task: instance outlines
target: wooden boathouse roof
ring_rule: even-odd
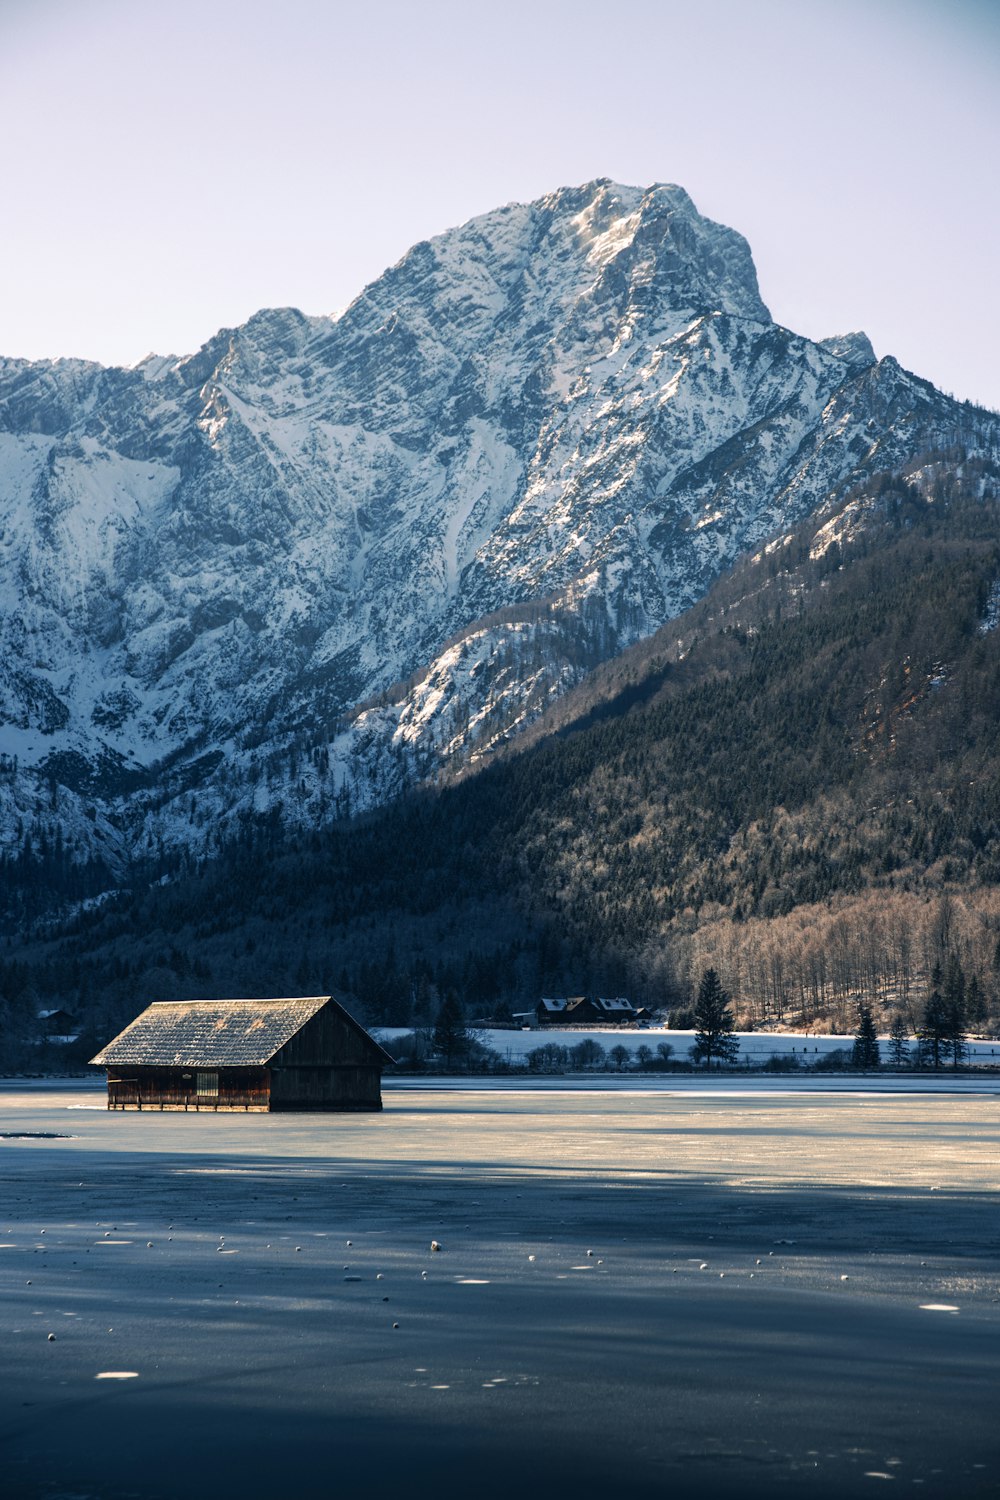
[[[348,1012],[329,996],[295,998],[208,1000],[153,1003],[90,1061],[97,1066],[133,1065],[216,1068],[231,1066],[264,1066],[324,1007],[330,1005],[387,1061],[393,1061]]]

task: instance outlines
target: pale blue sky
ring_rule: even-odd
[[[951,392],[1000,407],[1000,0],[659,0],[543,0],[316,3],[312,0],[0,0],[0,119],[5,147],[0,175],[0,354],[38,357],[70,354],[128,364],[149,351],[183,353],[262,306],[294,304],[313,314],[341,307],[416,241],[500,204],[605,175],[628,183],[681,182],[702,211],[744,232],[754,251],[763,295],[777,320],[815,337],[863,326],[877,347]]]

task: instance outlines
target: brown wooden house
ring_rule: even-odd
[[[628,999],[620,997],[614,998],[594,998],[579,996],[567,998],[542,998],[536,1008],[536,1019],[539,1025],[574,1026],[619,1025],[629,1024],[650,1018],[647,1010],[637,1010]]]
[[[199,1111],[372,1110],[381,1109],[381,1070],[392,1058],[338,1002],[327,996],[305,998],[154,1002],[90,1061],[108,1071],[108,1109]]]

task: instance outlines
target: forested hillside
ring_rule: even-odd
[[[874,1002],[880,1022],[921,1004],[937,967],[961,969],[978,1029],[997,1022],[1000,981],[1000,517],[998,472],[953,453],[926,459],[906,477],[886,476],[737,565],[697,607],[592,676],[516,747],[464,779],[347,825],[289,839],[277,817],[245,823],[221,859],[199,865],[188,855],[138,873],[132,887],[8,944],[0,979],[11,1036],[36,999],[83,1008],[97,1036],[148,999],[186,995],[312,992],[334,985],[354,994],[370,1019],[398,1023],[432,1018],[442,992],[454,987],[471,1015],[499,1014],[544,992],[602,988],[660,1006],[682,1006],[705,965],[717,967],[744,1020],[852,1026],[859,994]],[[13,932],[31,913],[8,911]]]

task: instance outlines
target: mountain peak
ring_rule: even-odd
[[[636,287],[644,287],[660,309],[698,313],[719,312],[764,323],[772,321],[760,294],[750,246],[741,234],[702,215],[687,191],[676,183],[655,183],[644,189],[599,179],[578,189],[564,189],[541,202],[574,211],[571,219],[580,244],[588,247],[587,263],[613,267],[616,279],[627,275]]]
[[[869,476],[955,439],[956,407],[887,359],[877,366],[865,335],[847,334],[818,345],[770,322],[745,238],[701,214],[684,188],[669,182],[638,188],[603,178],[489,212],[416,247],[363,291],[337,321],[274,307],[217,334],[188,359],[147,359],[130,371],[0,360],[0,590],[9,607],[0,623],[0,753],[19,757],[16,782],[0,781],[0,833],[9,841],[59,820],[83,851],[203,842],[280,802],[288,818],[318,824],[388,797],[407,783],[488,754],[594,663],[656,628],[702,595],[720,568]],[[108,767],[146,767],[143,786]],[[972,418],[961,413],[963,441],[973,442]]]
[[[861,331],[856,331],[826,338],[818,341],[820,348],[845,362],[853,372],[859,372],[877,363],[874,349],[867,335]]]

